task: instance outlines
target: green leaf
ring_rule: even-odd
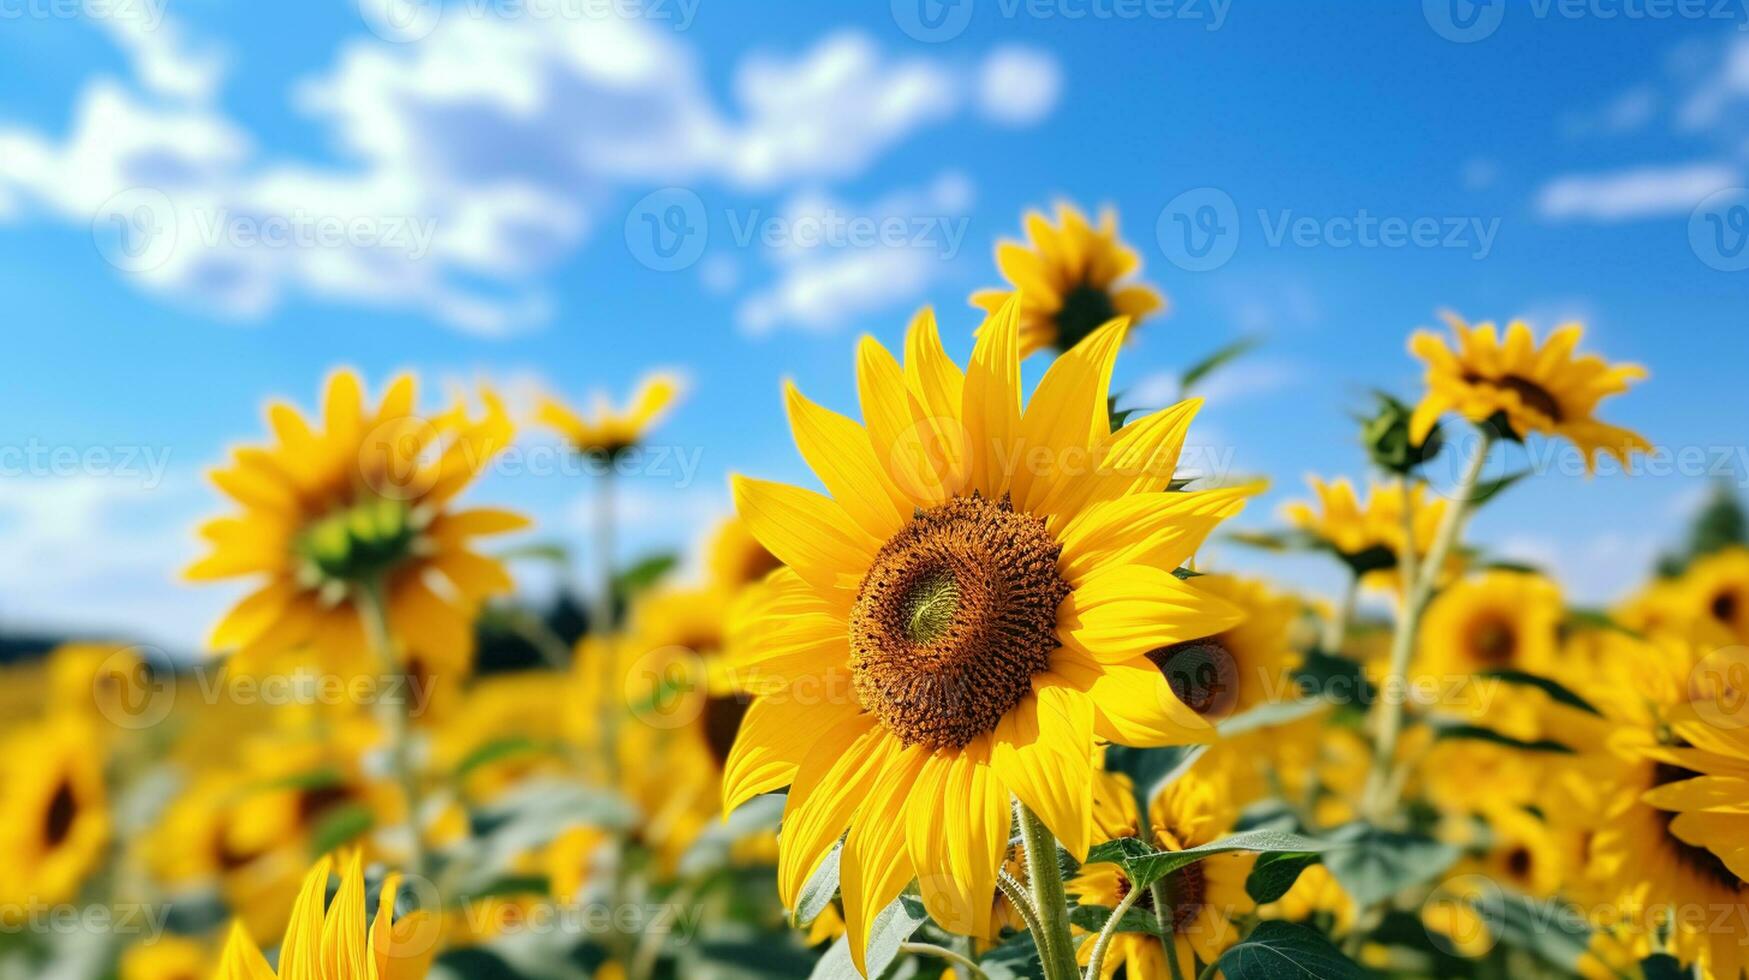
[[[1227,539],[1239,544],[1273,552],[1289,552],[1323,550],[1323,545],[1305,532],[1294,530],[1280,530],[1278,531],[1235,531],[1227,533]]]
[[[1289,892],[1303,871],[1321,860],[1321,854],[1306,852],[1279,852],[1260,855],[1246,881],[1246,891],[1250,898],[1260,905],[1277,901]]]
[[[331,810],[321,818],[311,832],[311,854],[318,857],[327,854],[370,830],[374,824],[374,816],[369,807],[361,803],[348,803]]]
[[[499,558],[506,561],[521,560],[536,560],[549,562],[561,566],[568,566],[570,562],[570,555],[566,545],[556,542],[532,543],[507,549],[499,553]]]
[[[1260,345],[1261,338],[1249,336],[1240,338],[1218,349],[1200,361],[1192,365],[1183,372],[1180,379],[1181,393],[1187,393],[1199,382],[1217,369],[1251,351]]]
[[[1176,851],[1156,851],[1135,838],[1125,838],[1095,846],[1088,854],[1088,862],[1102,861],[1120,864],[1135,887],[1146,888],[1175,871],[1212,855],[1239,851],[1260,853],[1283,852],[1306,853],[1323,851],[1329,847],[1326,843],[1296,834],[1272,830],[1256,830],[1235,834],[1198,847]]]
[[[1566,971],[1575,972],[1582,957],[1588,952],[1592,932],[1582,909],[1556,899],[1542,900],[1490,887],[1470,902],[1492,934],[1505,944],[1531,951],[1547,962]]]
[[[1327,709],[1330,705],[1319,698],[1304,698],[1260,704],[1246,711],[1219,722],[1217,727],[1222,737],[1231,737],[1260,729],[1296,721]]]
[[[902,895],[877,914],[869,932],[866,959],[869,977],[879,977],[898,956],[899,947],[928,919],[920,901],[909,895]],[[838,938],[816,964],[809,980],[863,980],[852,962],[847,934]]]
[[[1360,980],[1366,973],[1344,955],[1319,932],[1301,925],[1280,921],[1263,922],[1245,938],[1222,954],[1218,962],[1220,973],[1228,980]]]
[[[983,956],[978,962],[990,980],[1029,980],[1043,976],[1042,957],[1030,932],[1021,931],[1003,942]]]
[[[1632,637],[1639,638],[1642,634],[1625,626],[1602,610],[1585,608],[1576,608],[1568,610],[1561,624],[1562,629],[1571,632],[1590,630],[1617,632]]]
[[[1121,772],[1130,778],[1138,820],[1145,826],[1150,803],[1158,793],[1190,769],[1208,747],[1203,745],[1139,748],[1113,745],[1107,749],[1106,764],[1108,771]]]
[[[456,767],[455,778],[464,779],[478,768],[509,757],[543,751],[548,747],[522,736],[510,736],[489,742],[475,749]]]
[[[805,884],[798,897],[792,921],[797,924],[810,924],[831,902],[839,887],[842,840],[831,849],[818,868]]]
[[[1470,507],[1480,507],[1497,495],[1531,474],[1531,470],[1527,469],[1478,484],[1472,493],[1470,500]]]
[[[1548,752],[1560,754],[1571,754],[1575,751],[1565,744],[1547,739],[1532,741],[1520,740],[1485,727],[1471,724],[1434,721],[1432,726],[1438,739],[1465,739],[1489,742],[1528,752]]]
[[[1501,669],[1478,672],[1478,676],[1497,679],[1513,684],[1535,687],[1541,690],[1555,701],[1591,714],[1599,714],[1596,708],[1582,697],[1558,682],[1548,678],[1522,671]]]
[[[1103,930],[1114,909],[1095,905],[1078,905],[1070,910],[1070,919],[1072,924],[1090,933],[1096,934]],[[1157,937],[1161,935],[1157,916],[1152,912],[1133,904],[1125,913],[1117,928],[1119,932],[1145,933]]]
[[[1345,845],[1326,854],[1324,863],[1358,906],[1363,908],[1378,904],[1406,888],[1432,881],[1444,873],[1460,856],[1460,849],[1427,836],[1386,830],[1361,822],[1343,826],[1330,836],[1332,843]]]
[[[678,565],[679,557],[672,553],[662,553],[644,558],[619,572],[615,579],[616,593],[622,596],[628,596],[647,589],[657,583],[661,578]]]

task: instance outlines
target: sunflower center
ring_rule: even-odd
[[[1170,873],[1161,881],[1162,891],[1171,913],[1173,929],[1181,933],[1201,909],[1206,897],[1207,884],[1202,867],[1199,863],[1186,866]],[[1157,911],[1153,892],[1151,888],[1139,897],[1133,906],[1151,913]],[[1119,875],[1116,901],[1121,902],[1132,891],[1133,885],[1127,876]]]
[[[1508,374],[1495,378],[1491,378],[1468,373],[1465,378],[1468,383],[1488,385],[1516,393],[1525,406],[1547,417],[1551,422],[1558,423],[1563,420],[1563,414],[1559,401],[1542,385],[1518,375]]]
[[[1709,604],[1710,613],[1714,618],[1727,625],[1734,625],[1740,605],[1740,598],[1734,591],[1724,590],[1715,595]]]
[[[1182,703],[1203,717],[1225,717],[1234,709],[1239,693],[1239,671],[1236,659],[1219,637],[1207,637],[1178,643],[1152,651],[1147,656],[1161,672],[1173,693]]]
[[[351,583],[364,581],[397,565],[411,553],[421,530],[419,516],[407,502],[386,498],[373,497],[341,508],[307,525],[293,547],[309,564],[319,580]]]
[[[1063,351],[1068,351],[1096,329],[1115,317],[1117,313],[1111,294],[1107,289],[1090,284],[1082,284],[1070,290],[1065,296],[1056,318],[1057,332],[1056,347]]]
[[[1733,891],[1740,891],[1749,885],[1741,879],[1711,850],[1684,841],[1671,832],[1670,827],[1675,815],[1672,811],[1655,810],[1667,844],[1680,864],[1692,872],[1708,879],[1721,887]],[[1702,774],[1669,763],[1657,762],[1654,768],[1653,785],[1657,787],[1698,777]]]
[[[1521,845],[1514,848],[1507,854],[1505,862],[1507,869],[1511,875],[1518,879],[1522,880],[1527,877],[1532,869],[1533,861],[1532,856],[1528,848]]]
[[[43,828],[45,845],[51,850],[61,845],[69,836],[78,814],[78,802],[70,782],[62,781],[50,801],[46,811]]]
[[[1470,632],[1470,651],[1477,661],[1490,667],[1499,667],[1510,663],[1517,651],[1517,639],[1516,632],[1511,623],[1499,617],[1489,615],[1474,625]]]
[[[741,724],[748,710],[748,703],[739,697],[708,696],[704,704],[703,721],[705,740],[709,750],[719,767],[725,767]]]
[[[859,702],[905,743],[957,749],[989,730],[1031,690],[1031,678],[1048,667],[1051,653],[1057,648],[1056,610],[1071,589],[1056,572],[1061,546],[1050,536],[1041,517],[1014,511],[1007,497],[996,502],[977,495],[957,498],[921,512],[881,547],[863,581],[850,618],[852,680]]]

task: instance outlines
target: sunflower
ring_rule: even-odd
[[[346,865],[337,894],[325,908],[325,897],[334,860],[324,856],[305,878],[279,949],[277,975],[241,924],[234,925],[220,962],[216,980],[417,980],[427,975],[437,944],[435,923],[427,913],[417,911],[395,920],[394,911],[399,890],[399,875],[389,875],[382,884],[374,920],[366,916],[367,891],[360,857],[355,855]]]
[[[1287,892],[1278,901],[1257,907],[1258,916],[1265,920],[1279,919],[1296,922],[1319,920],[1328,923],[1328,933],[1338,937],[1347,935],[1352,928],[1358,911],[1352,898],[1323,864],[1314,864],[1304,869]]]
[[[1726,549],[1696,560],[1671,586],[1668,605],[1676,625],[1715,624],[1727,631],[1738,643],[1749,643],[1749,549],[1740,546]]]
[[[1241,936],[1235,921],[1255,910],[1244,884],[1257,858],[1250,853],[1216,854],[1167,875],[1160,888],[1168,900],[1181,976],[1195,977],[1194,958],[1211,964]],[[1200,767],[1169,784],[1148,806],[1155,846],[1169,852],[1206,845],[1230,833],[1238,815],[1223,777]],[[1147,933],[1116,933],[1102,965],[1101,980],[1109,980],[1123,964],[1131,977],[1162,977],[1168,975],[1161,940]],[[1080,904],[1113,908],[1126,897],[1132,885],[1117,864],[1095,862],[1084,865],[1068,889]],[[1078,954],[1083,967],[1090,961],[1093,943],[1082,943]],[[1156,912],[1152,893],[1137,900],[1134,906]]]
[[[212,551],[185,572],[189,579],[266,578],[265,583],[235,606],[214,629],[210,644],[249,661],[308,646],[341,668],[369,664],[370,647],[360,609],[360,595],[381,588],[389,626],[403,646],[445,663],[468,662],[473,650],[473,615],[486,597],[507,593],[513,585],[502,563],[471,550],[475,537],[520,529],[528,523],[521,516],[498,509],[450,510],[455,498],[511,439],[512,426],[499,400],[487,393],[485,417],[472,421],[460,405],[430,420],[415,415],[415,380],[407,374],[392,381],[374,410],[367,409],[358,375],[342,369],[327,380],[321,430],[314,429],[290,406],[275,402],[267,412],[276,440],[271,446],[237,449],[230,465],[212,472],[213,482],[242,509],[240,514],[208,521],[200,530]]]
[[[1396,570],[1405,546],[1402,491],[1394,485],[1371,484],[1363,506],[1347,477],[1326,481],[1312,475],[1307,478],[1316,502],[1292,501],[1282,507],[1284,519],[1319,545],[1337,555],[1370,588],[1392,590],[1401,587],[1401,576]],[[1425,555],[1431,545],[1448,502],[1430,495],[1425,485],[1417,484],[1410,491],[1409,502],[1413,519],[1413,546],[1417,555]],[[1453,557],[1444,572],[1449,575],[1459,562]]]
[[[596,459],[613,460],[642,442],[649,429],[659,421],[680,397],[684,386],[678,375],[659,371],[643,378],[629,403],[623,410],[615,408],[605,394],[597,393],[592,418],[586,418],[552,396],[541,398],[535,419],[537,423],[557,432],[578,452]]]
[[[1059,204],[1057,227],[1038,211],[1029,212],[1025,220],[1030,246],[1011,241],[999,242],[996,263],[1013,290],[987,289],[974,293],[970,302],[993,316],[1010,298],[1019,297],[1019,346],[1022,359],[1045,347],[1067,352],[1100,327],[1120,316],[1136,322],[1166,306],[1162,294],[1147,285],[1118,283],[1140,267],[1137,252],[1119,239],[1115,211],[1102,210],[1097,229],[1090,225],[1081,211],[1067,204]]]
[[[104,780],[102,742],[93,725],[70,714],[15,731],[0,757],[4,778],[0,783],[0,853],[6,856],[0,871],[0,899],[15,909],[34,903],[53,905],[72,900],[102,860],[112,832]]]
[[[207,951],[202,944],[184,937],[168,935],[131,946],[123,953],[119,966],[118,980],[206,980],[210,976]]]
[[[1210,739],[1213,728],[1177,701],[1146,653],[1236,626],[1240,610],[1172,574],[1219,522],[1242,508],[1248,490],[1165,493],[1195,403],[1182,404],[1110,431],[1107,398],[1111,369],[1128,324],[1120,320],[1101,328],[1052,364],[1022,411],[1017,300],[1010,300],[982,329],[965,373],[946,358],[927,313],[912,324],[904,369],[871,337],[860,343],[858,378],[866,427],[787,391],[790,419],[800,451],[832,495],[741,477],[733,481],[737,509],[752,534],[784,563],[738,615],[737,671],[758,694],[744,719],[724,777],[725,809],[789,785],[779,870],[780,896],[792,908],[803,884],[845,830],[842,886],[850,947],[860,967],[872,918],[915,877],[930,910],[948,909],[943,926],[970,935],[988,934],[989,900],[1009,838],[1010,798],[1017,797],[1079,859],[1090,846],[1094,740],[1149,746]],[[934,443],[957,451],[918,458],[894,451],[920,428],[960,434]]]
[[[48,656],[49,690],[48,707],[55,711],[72,711],[99,722],[110,720],[126,723],[146,703],[152,689],[152,679],[148,668],[131,646],[109,643],[68,643],[57,647]]]
[[[1626,391],[1629,384],[1646,376],[1643,368],[1632,364],[1611,365],[1595,355],[1574,356],[1584,328],[1574,322],[1559,327],[1538,348],[1529,327],[1521,321],[1510,322],[1502,343],[1492,322],[1471,326],[1454,314],[1443,315],[1458,339],[1455,352],[1433,331],[1419,330],[1409,340],[1410,351],[1427,363],[1426,382],[1429,389],[1410,420],[1410,440],[1424,441],[1442,414],[1455,411],[1477,424],[1488,424],[1497,435],[1522,441],[1534,432],[1568,438],[1585,454],[1588,470],[1599,453],[1611,454],[1625,465],[1631,451],[1647,451],[1651,446],[1638,434],[1597,420],[1592,416],[1601,399]]]
[[[1495,569],[1452,584],[1439,593],[1428,607],[1421,627],[1411,677],[1443,679],[1496,671],[1548,673],[1557,661],[1558,632],[1564,612],[1559,587],[1541,575]]]
[[[1224,575],[1200,575],[1195,582],[1203,591],[1231,602],[1246,615],[1239,625],[1211,636],[1182,642],[1148,652],[1148,659],[1161,670],[1177,699],[1202,716],[1216,722],[1298,691],[1288,677],[1301,658],[1288,640],[1299,605],[1295,600],[1275,593],[1260,582]]]

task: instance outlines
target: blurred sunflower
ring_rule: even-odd
[[[1161,293],[1146,285],[1118,283],[1141,267],[1137,252],[1119,239],[1115,211],[1102,210],[1097,228],[1090,225],[1082,212],[1071,205],[1059,204],[1056,227],[1041,212],[1029,212],[1025,219],[1029,245],[1004,240],[997,247],[997,265],[1012,289],[985,289],[972,294],[971,303],[994,316],[1010,298],[1019,296],[1019,346],[1022,359],[1045,347],[1067,352],[1111,319],[1124,316],[1134,323],[1166,306]]]
[[[1559,587],[1543,576],[1512,571],[1494,570],[1456,582],[1441,591],[1429,605],[1422,623],[1411,675],[1426,678],[1452,678],[1493,671],[1548,672],[1557,660],[1558,631],[1564,612]]]
[[[419,980],[427,975],[437,947],[435,924],[427,913],[418,910],[396,920],[394,915],[400,876],[391,874],[382,885],[374,920],[366,916],[367,897],[361,858],[355,855],[346,865],[339,889],[331,904],[325,901],[333,860],[324,856],[305,878],[279,949],[277,975],[242,925],[234,926],[220,961],[217,980]]]
[[[1346,936],[1353,927],[1357,912],[1353,899],[1323,864],[1314,864],[1304,869],[1286,894],[1275,902],[1260,906],[1256,909],[1259,917],[1266,920],[1279,919],[1295,922],[1322,921],[1330,935],[1337,937]]]
[[[758,692],[728,761],[724,783],[725,809],[789,784],[778,876],[782,899],[791,908],[804,882],[842,834],[842,889],[851,950],[860,968],[872,918],[915,877],[932,912],[946,909],[944,928],[986,936],[997,870],[1008,847],[1012,795],[1079,859],[1092,835],[1093,748],[1097,739],[1141,746],[1209,739],[1212,727],[1175,699],[1147,652],[1236,626],[1240,610],[1172,574],[1218,523],[1241,508],[1248,489],[1165,494],[1195,403],[1182,404],[1110,432],[1107,398],[1111,369],[1127,327],[1122,320],[1104,326],[1052,364],[1022,412],[1017,301],[1011,299],[983,328],[964,374],[943,353],[928,315],[912,324],[905,370],[870,337],[859,348],[859,385],[867,428],[787,390],[790,419],[800,451],[833,496],[742,477],[733,480],[737,509],[753,535],[784,563],[739,617],[736,667]],[[928,427],[964,435],[937,443],[956,451],[926,456],[899,481],[892,467],[905,433]]]
[[[14,730],[0,754],[0,851],[6,858],[0,869],[0,899],[17,910],[30,903],[55,904],[73,900],[103,858],[113,832],[107,808],[102,741],[92,724],[71,715],[60,715],[39,724]]]
[[[711,584],[722,589],[736,591],[762,580],[782,565],[748,530],[744,522],[737,518],[731,517],[721,522],[706,547],[707,566]]]
[[[1288,640],[1299,605],[1296,600],[1276,594],[1261,582],[1224,575],[1199,575],[1195,583],[1203,591],[1229,601],[1243,612],[1246,618],[1236,626],[1211,636],[1182,642],[1148,652],[1147,658],[1161,670],[1177,699],[1203,717],[1217,722],[1259,705],[1299,692],[1288,677],[1301,658]]]
[[[1716,623],[1740,643],[1749,643],[1749,548],[1732,547],[1696,560],[1672,585],[1669,603],[1678,623],[1686,625]]]
[[[1178,976],[1196,977],[1193,957],[1207,963],[1217,962],[1221,953],[1239,939],[1242,931],[1236,921],[1256,909],[1244,886],[1256,859],[1254,854],[1226,853],[1211,856],[1169,874],[1161,884],[1176,940],[1172,945],[1179,960]],[[1200,766],[1167,786],[1148,806],[1155,846],[1168,851],[1186,850],[1213,842],[1231,833],[1237,817],[1224,777]],[[1121,965],[1131,977],[1163,977],[1169,975],[1161,940],[1149,934],[1124,932],[1115,934],[1099,974],[1103,980],[1111,980]],[[1084,866],[1068,888],[1081,904],[1113,908],[1126,897],[1132,885],[1118,865],[1095,861]],[[1083,967],[1090,963],[1093,943],[1082,943],[1078,955]],[[1151,892],[1136,901],[1135,907],[1157,912]]]
[[[680,397],[683,387],[681,379],[673,373],[657,372],[642,379],[627,406],[622,410],[615,408],[605,394],[597,393],[591,417],[586,418],[552,396],[543,397],[537,409],[535,422],[557,432],[578,452],[594,458],[612,460],[642,442],[649,429],[658,422]]]
[[[212,551],[184,573],[194,581],[263,576],[267,581],[233,608],[213,631],[209,644],[247,661],[309,646],[314,655],[332,657],[337,669],[367,664],[371,649],[361,611],[361,596],[380,588],[390,631],[407,647],[446,664],[466,664],[473,654],[473,615],[486,597],[508,593],[513,584],[503,564],[471,549],[476,537],[521,529],[528,523],[518,514],[491,508],[451,510],[454,499],[512,438],[512,425],[499,400],[487,392],[485,417],[471,421],[463,404],[428,420],[415,414],[415,380],[407,374],[394,379],[373,411],[367,408],[358,375],[342,369],[327,380],[321,429],[315,429],[291,406],[276,402],[267,409],[275,444],[235,449],[231,465],[212,472],[213,482],[242,509],[239,515],[209,520],[200,531]]]
[[[186,937],[168,935],[129,947],[122,956],[119,966],[118,980],[206,980],[210,975],[207,952],[202,944]]]
[[[1410,338],[1410,351],[1427,363],[1426,382],[1429,389],[1410,420],[1410,439],[1416,443],[1425,439],[1441,416],[1454,410],[1476,424],[1489,423],[1501,437],[1523,440],[1534,432],[1570,439],[1584,454],[1590,469],[1598,453],[1608,453],[1625,464],[1631,451],[1646,451],[1651,447],[1639,434],[1597,420],[1592,415],[1602,398],[1626,391],[1630,383],[1646,376],[1643,368],[1632,364],[1611,365],[1595,355],[1573,356],[1584,329],[1575,322],[1558,327],[1539,349],[1528,326],[1521,321],[1510,322],[1503,343],[1491,321],[1472,326],[1454,314],[1443,315],[1458,340],[1454,352],[1438,334],[1421,329]]]
[[[1316,498],[1314,502],[1292,501],[1283,506],[1282,514],[1289,523],[1335,554],[1370,588],[1393,590],[1401,586],[1401,576],[1396,570],[1405,545],[1402,490],[1395,486],[1371,484],[1363,506],[1347,477],[1327,481],[1311,475],[1307,480]],[[1413,524],[1413,546],[1417,555],[1426,555],[1447,507],[1446,500],[1432,496],[1424,485],[1415,484],[1409,495]],[[1461,561],[1453,556],[1444,572],[1449,575]]]

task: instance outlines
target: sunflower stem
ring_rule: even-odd
[[[1004,868],[998,871],[997,884],[999,890],[1015,908],[1030,932],[1035,936],[1042,936],[1042,931],[1037,912],[1030,895],[1024,886]]]
[[[413,875],[423,878],[426,872],[426,859],[420,819],[423,797],[412,754],[411,721],[412,702],[404,694],[396,699],[379,695],[374,705],[376,713],[388,737],[391,766],[404,796],[406,830],[408,837],[407,870]],[[404,670],[396,653],[394,638],[387,619],[384,585],[379,576],[366,581],[358,591],[357,606],[371,647],[386,678],[404,676]],[[385,685],[384,690],[399,689],[398,685]]]
[[[1161,933],[1161,939],[1170,974],[1171,980],[1184,980],[1182,968],[1179,963],[1173,907],[1162,880],[1151,884],[1150,891],[1154,905],[1156,920]]]
[[[1028,807],[1016,799],[1015,810],[1026,852],[1028,876],[1032,887],[1036,914],[1039,921],[1037,937],[1047,980],[1079,980],[1079,971],[1075,960],[1069,924],[1067,899],[1057,854],[1057,843],[1051,832]]]
[[[1086,973],[1087,980],[1097,980],[1101,975],[1101,970],[1111,942],[1117,931],[1122,919],[1143,893],[1141,889],[1131,887],[1118,903],[1094,942]]]
[[[1404,712],[1406,677],[1422,614],[1450,550],[1459,537],[1472,506],[1479,478],[1493,443],[1492,434],[1483,427],[1473,455],[1454,490],[1452,502],[1443,515],[1424,560],[1416,556],[1412,486],[1407,475],[1398,480],[1402,497],[1404,542],[1399,560],[1404,579],[1402,607],[1393,636],[1387,681],[1375,705],[1375,752],[1361,811],[1375,824],[1387,818],[1395,808],[1401,784],[1391,778]]]
[[[1331,654],[1340,653],[1346,636],[1348,624],[1351,618],[1357,597],[1359,582],[1358,576],[1350,574],[1343,592],[1326,623],[1320,645],[1323,652]]]
[[[599,682],[597,689],[600,702],[596,707],[601,725],[601,741],[611,786],[619,786],[619,768],[617,752],[619,716],[615,704],[615,696],[619,686],[614,645],[615,567],[615,484],[611,458],[598,478],[594,534],[599,580],[590,617],[590,627],[599,641],[595,652],[602,662],[597,666]]]
[[[963,970],[975,980],[989,980],[988,976],[975,961],[956,951],[940,945],[920,942],[905,942],[900,945],[900,952],[917,955],[938,957]]]

